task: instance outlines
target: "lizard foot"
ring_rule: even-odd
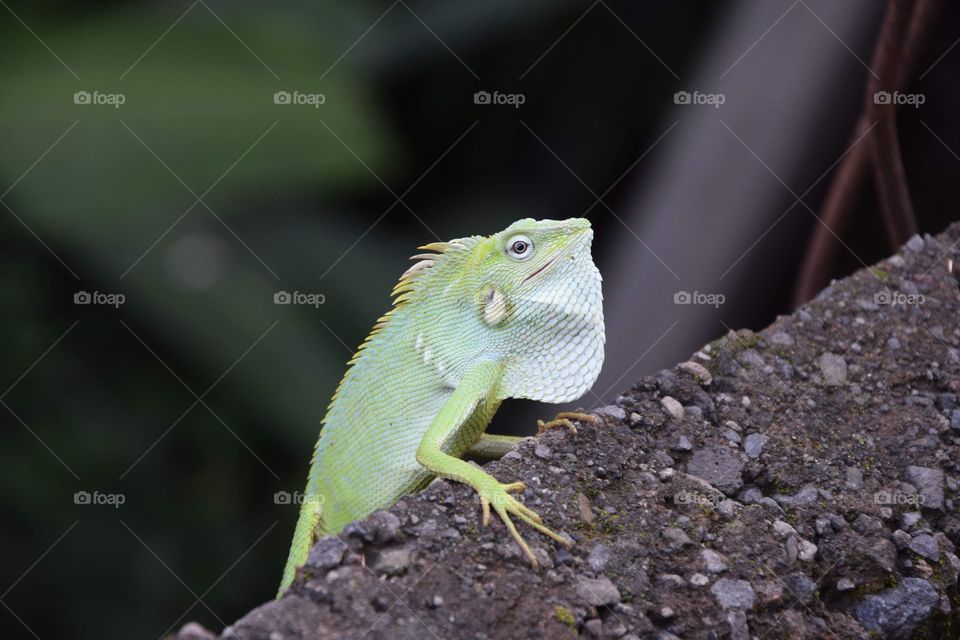
[[[540,516],[515,498],[509,492],[521,492],[526,489],[524,483],[520,482],[512,483],[497,483],[491,488],[486,488],[478,490],[483,511],[482,525],[486,527],[489,523],[491,505],[502,520],[510,533],[534,568],[538,568],[539,564],[530,547],[519,533],[509,515],[514,515],[527,524],[565,547],[570,548],[570,542],[544,525]]]
[[[568,428],[573,435],[577,435],[577,430],[572,420],[588,423],[598,427],[603,421],[595,415],[579,412],[562,412],[557,414],[555,418],[549,421],[545,422],[541,420],[537,420],[538,428],[537,436],[541,435],[550,429],[561,427]]]

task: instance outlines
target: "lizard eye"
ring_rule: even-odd
[[[524,235],[517,235],[508,240],[506,246],[507,252],[510,257],[519,260],[526,260],[533,256],[534,250],[534,246],[532,240],[528,237]]]

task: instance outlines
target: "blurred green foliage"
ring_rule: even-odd
[[[4,637],[154,637],[193,618],[217,629],[274,593],[296,509],[275,501],[274,493],[299,491],[324,407],[349,355],[387,304],[387,292],[416,244],[469,233],[491,232],[518,217],[557,211],[579,215],[593,200],[517,122],[518,115],[476,111],[470,98],[480,88],[519,86],[531,96],[524,117],[553,132],[564,155],[596,158],[592,164],[575,168],[601,191],[622,173],[663,106],[642,100],[651,87],[674,81],[613,17],[598,9],[520,85],[516,79],[589,7],[587,3],[452,3],[444,8],[383,3],[162,3],[84,7],[12,3],[0,23],[4,89],[0,102],[1,175],[0,250],[3,332],[0,422],[0,583]],[[675,62],[693,55],[682,35],[697,34],[709,12],[701,5],[658,10],[657,50]],[[127,302],[120,309],[72,303],[76,291],[124,293]],[[273,304],[279,290],[324,293],[327,303],[319,308]],[[122,507],[74,504],[77,491],[124,494]],[[274,104],[276,91],[324,94],[323,106]],[[121,107],[74,103],[77,91],[124,95]],[[632,57],[630,82],[622,82],[624,51]]]

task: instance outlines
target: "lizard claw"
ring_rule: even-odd
[[[577,430],[572,420],[588,423],[597,426],[602,425],[602,420],[595,415],[579,412],[559,412],[553,420],[545,422],[541,420],[537,420],[538,428],[537,436],[541,436],[547,431],[554,428],[563,427],[569,429],[573,435],[577,435]]]
[[[513,491],[522,491],[526,486],[521,482],[505,484],[498,483],[494,489],[480,492],[481,503],[483,510],[483,526],[489,525],[490,504],[504,523],[511,535],[534,568],[538,568],[539,564],[535,556],[527,543],[517,530],[510,516],[515,516],[541,533],[551,538],[563,546],[569,548],[570,542],[544,525],[541,516],[526,506],[508,492]]]

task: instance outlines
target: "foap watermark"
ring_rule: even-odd
[[[489,92],[481,90],[474,93],[474,103],[478,105],[509,105],[518,108],[525,103],[525,94],[521,93],[502,93],[498,91]]]
[[[73,296],[73,302],[77,305],[103,305],[112,306],[118,308],[125,303],[125,295],[121,293],[107,293],[96,291],[91,292],[83,291],[76,291]]]
[[[925,95],[921,93],[904,93],[897,91],[890,92],[881,90],[874,93],[873,99],[875,104],[882,105],[908,105],[916,108],[925,103]]]
[[[75,492],[73,498],[74,504],[79,505],[110,506],[118,508],[125,503],[126,499],[124,494],[120,493],[104,493],[97,491],[89,492],[84,490]]]
[[[922,494],[914,493],[906,493],[899,490],[892,491],[878,491],[873,494],[875,504],[892,506],[903,505],[910,505],[915,507],[919,507],[924,504],[925,498]]]
[[[73,93],[73,103],[79,105],[102,105],[111,106],[117,109],[127,101],[124,93],[104,93],[96,90],[91,92],[82,90]]]
[[[925,296],[919,293],[915,294],[910,294],[884,289],[874,294],[874,303],[878,305],[895,305],[899,304],[907,306],[916,306],[924,304],[925,300]]]
[[[709,506],[716,507],[727,497],[720,493],[716,493],[686,490],[681,490],[673,495],[673,503],[679,505]]]
[[[326,102],[325,94],[319,93],[304,93],[296,90],[292,91],[281,90],[274,93],[273,98],[274,104],[281,105],[307,105],[317,109]]]
[[[696,291],[691,292],[685,291],[679,291],[674,293],[673,300],[676,305],[710,305],[716,308],[725,303],[725,295],[721,293],[707,293]]]
[[[274,304],[287,305],[308,305],[316,308],[325,303],[325,294],[319,293],[309,293],[296,291],[290,292],[280,290],[274,293],[273,299]]]
[[[674,103],[678,105],[710,105],[717,109],[726,102],[725,94],[719,93],[704,93],[697,91],[690,92],[681,90],[674,94]]]
[[[273,496],[273,502],[277,505],[288,505],[301,506],[306,500],[306,496],[303,492],[299,491],[290,492],[286,491],[276,491]],[[314,499],[318,504],[322,505],[325,499],[324,495],[317,495]]]

